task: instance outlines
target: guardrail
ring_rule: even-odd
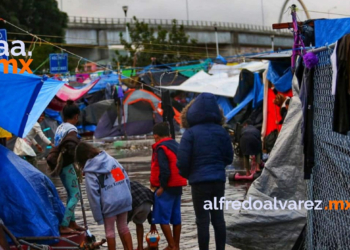
[[[280,33],[291,33],[287,30],[273,30],[271,26],[267,26],[247,24],[228,22],[201,21],[195,20],[176,20],[178,25],[181,25],[193,27],[211,27],[214,29],[215,25],[218,29],[222,28],[229,29],[239,29],[259,31],[266,31]],[[97,24],[104,25],[102,24],[111,25],[121,25],[127,23],[133,24],[135,21],[131,18],[109,18],[89,17],[73,16],[69,16],[69,23],[74,24]],[[138,22],[143,22],[147,24],[154,25],[172,25],[173,20],[169,19],[146,19],[140,18]]]

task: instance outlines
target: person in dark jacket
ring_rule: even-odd
[[[187,186],[187,180],[179,175],[179,171],[176,165],[177,157],[178,143],[170,137],[170,132],[168,123],[164,122],[155,125],[153,129],[153,135],[156,143],[152,145],[153,152],[152,157],[150,182],[151,184],[151,189],[155,189],[154,201],[152,219],[152,224],[160,224],[160,225],[168,243],[167,250],[179,250],[180,237],[181,231],[181,204],[182,186]],[[173,233],[171,232],[170,223],[173,225]]]
[[[251,121],[247,120],[244,124],[244,126],[241,133],[240,142],[240,146],[242,153],[244,157],[244,166],[246,170],[246,175],[249,176],[251,175],[251,171],[249,162],[249,158],[252,154],[253,155],[255,156],[256,166],[256,170],[261,172],[260,168],[261,158],[262,147],[261,134],[259,130],[255,127],[253,126]]]
[[[206,210],[204,207],[206,201],[210,201],[215,206],[220,207],[218,202],[224,195],[226,178],[225,171],[225,167],[233,162],[233,150],[230,138],[227,132],[222,126],[225,122],[225,118],[217,103],[214,95],[209,93],[203,93],[185,107],[181,114],[182,127],[186,129],[182,137],[178,151],[178,160],[177,165],[180,171],[180,175],[188,179],[192,190],[192,197],[196,218],[199,248],[201,250],[205,250],[209,249],[209,230],[210,218],[214,228],[215,234],[216,249],[220,250],[225,249],[226,239],[226,229],[223,210]]]

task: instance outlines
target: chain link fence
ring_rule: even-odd
[[[332,69],[330,59],[333,49],[328,49],[319,53],[318,52],[319,62],[315,70],[314,79],[314,119],[313,123],[314,133],[315,161],[315,165],[312,172],[312,176],[308,183],[308,200],[323,200],[322,204],[323,210],[311,210],[308,212],[307,225],[307,236],[305,249],[314,250],[350,249],[350,209],[345,211],[346,205],[345,200],[350,200],[350,137],[332,131],[332,127],[334,104],[335,97],[331,95]],[[341,202],[336,210],[334,205],[332,211],[329,202],[333,200],[340,200],[344,201],[344,209],[341,209]]]

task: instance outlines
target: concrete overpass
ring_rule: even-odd
[[[119,33],[122,32],[125,38],[125,24],[129,23],[133,25],[134,19],[116,18],[106,18],[78,17],[70,16],[68,26],[66,31],[65,40],[70,50],[94,61],[109,58],[111,53],[106,48],[110,45],[120,45],[120,40]],[[226,56],[244,52],[252,51],[265,50],[271,47],[271,36],[273,36],[275,49],[281,48],[284,49],[291,48],[293,44],[292,33],[284,30],[274,31],[272,27],[257,25],[223,22],[216,22],[220,52],[221,55]],[[196,39],[199,47],[202,47],[201,51],[205,54],[206,50],[211,58],[216,55],[215,45],[216,41],[214,27],[216,23],[209,21],[177,20],[179,25],[184,25],[186,33],[190,36],[191,39]],[[166,29],[172,28],[172,20],[156,19],[139,19],[140,22],[145,22],[151,27],[156,28],[160,25]]]

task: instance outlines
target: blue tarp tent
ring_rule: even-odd
[[[37,120],[43,112],[58,91],[63,85],[64,83],[60,81],[37,76],[29,73],[19,74],[20,69],[18,69],[18,74],[12,74],[12,66],[9,66],[9,73],[5,74],[4,71],[4,65],[0,63],[0,92],[2,96],[0,103],[0,127],[20,137],[25,137],[32,128]]]
[[[5,226],[17,237],[30,236],[59,236],[59,225],[63,218],[65,209],[59,197],[55,187],[51,180],[41,172],[26,161],[22,159],[6,148],[0,145],[0,157],[1,161],[0,170],[0,217],[4,222]]]
[[[231,120],[235,115],[239,113],[242,109],[252,101],[253,101],[253,106],[251,107],[256,108],[261,105],[263,100],[264,94],[264,90],[263,85],[260,78],[259,73],[255,72],[254,75],[254,86],[253,88],[239,105],[232,110],[232,111],[225,115],[227,121]]]
[[[324,46],[328,44],[329,45],[335,42],[345,35],[350,33],[350,18],[343,18],[339,19],[326,19],[316,20],[314,21],[315,31],[315,46],[318,47]]]
[[[279,92],[286,92],[291,89],[292,85],[292,81],[293,75],[291,71],[291,67],[290,62],[276,62],[270,61],[267,74],[267,78],[275,87]]]
[[[227,97],[220,96],[216,96],[217,102],[220,107],[223,111],[224,115],[228,114],[233,108],[230,102]]]

